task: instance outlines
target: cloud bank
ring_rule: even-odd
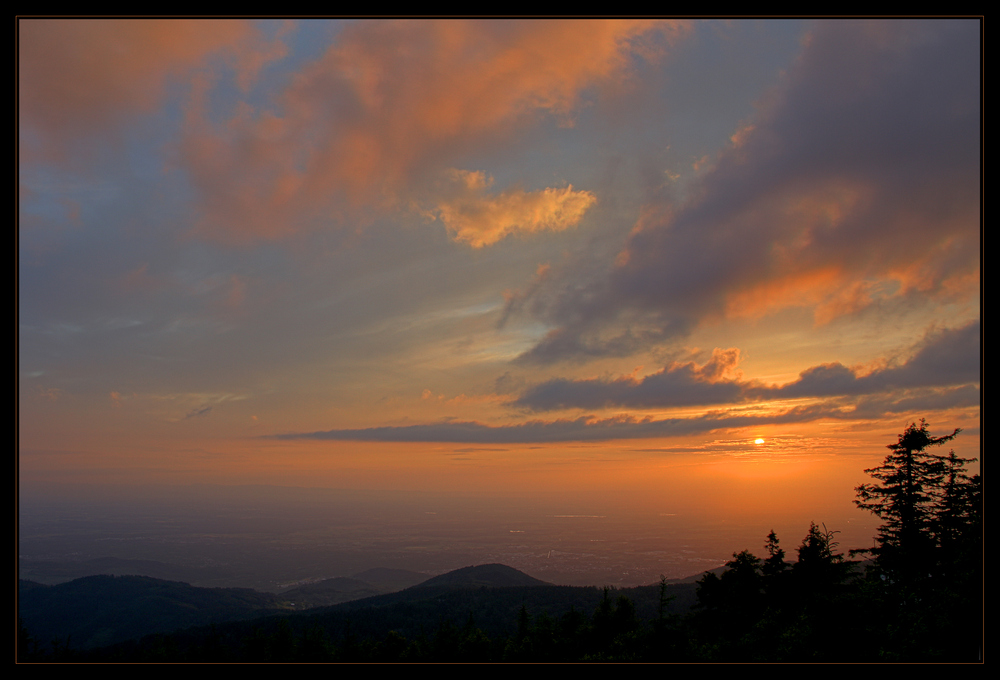
[[[457,240],[482,248],[514,230],[562,229],[575,223],[594,199],[589,193],[550,188],[532,193],[509,191],[491,198],[477,193],[477,172],[466,176],[466,188],[475,195],[457,203],[435,199],[426,178],[444,176],[458,154],[492,147],[538,116],[552,116],[571,126],[573,112],[589,89],[626,76],[636,54],[654,55],[652,46],[680,38],[687,31],[684,23],[639,21],[382,21],[349,24],[325,53],[297,74],[280,96],[278,106],[264,111],[245,104],[223,122],[213,120],[205,93],[195,92],[180,153],[200,195],[203,207],[202,232],[227,240],[274,239],[364,210],[427,202]]]
[[[554,328],[521,358],[525,362],[550,362],[576,357],[626,355],[689,332],[704,320],[726,317],[758,317],[792,307],[811,308],[817,325],[864,311],[872,305],[910,299],[943,300],[972,293],[978,288],[980,245],[980,98],[979,23],[974,21],[836,21],[819,23],[784,82],[760,103],[758,117],[743,129],[692,188],[684,204],[648,204],[606,279],[583,286],[573,280],[555,284],[543,316]]]
[[[693,362],[678,363],[640,380],[627,375],[613,380],[551,380],[527,390],[514,404],[538,411],[572,408],[653,408],[707,405],[732,405],[799,398],[820,398],[822,402],[771,411],[722,409],[697,416],[659,419],[630,415],[603,417],[587,415],[571,419],[539,420],[497,427],[469,421],[355,429],[345,429],[277,435],[277,439],[407,442],[534,443],[675,437],[721,429],[813,422],[824,419],[876,418],[903,413],[977,406],[980,402],[980,323],[976,321],[962,328],[928,333],[910,360],[864,374],[836,363],[812,367],[802,372],[797,380],[782,386],[764,386],[754,381],[743,381],[735,370],[740,356],[736,350],[715,350],[712,359],[700,366]]]
[[[615,379],[551,380],[529,388],[514,404],[537,412],[573,408],[591,409],[616,407],[649,408],[734,404],[782,399],[868,395],[907,388],[937,388],[980,382],[981,322],[975,321],[961,328],[930,332],[911,352],[911,358],[901,364],[877,369],[867,373],[836,363],[814,366],[802,371],[798,379],[783,386],[765,386],[758,382],[725,377],[735,371],[739,358],[738,350],[715,350],[712,359],[700,367],[695,362],[675,363],[641,379],[623,375]]]

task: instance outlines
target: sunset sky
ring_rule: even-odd
[[[963,428],[955,452],[979,456],[981,355],[981,26],[979,20],[851,21],[418,21],[66,20],[21,19],[19,29],[18,426],[21,489],[63,484],[267,484],[566,497],[594,495],[679,513],[697,507],[724,513],[768,503],[810,521],[818,511],[852,513],[853,489],[908,424],[925,416],[935,436]]]

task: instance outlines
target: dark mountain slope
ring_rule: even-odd
[[[35,638],[46,642],[55,639],[65,643],[68,635],[72,647],[78,649],[107,645],[153,633],[173,631],[180,628],[258,616],[267,611],[275,611],[281,608],[281,599],[276,596],[247,589],[225,588],[198,588],[184,583],[160,580],[142,576],[104,576],[87,577],[49,587],[28,581],[20,581],[18,607],[20,619]]]

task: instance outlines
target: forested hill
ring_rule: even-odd
[[[748,551],[737,553],[724,570],[704,574],[697,583],[670,583],[622,590],[546,585],[513,569],[492,564],[480,572],[463,568],[434,584],[302,612],[285,612],[146,637],[86,651],[77,635],[50,648],[30,624],[21,630],[19,659],[30,661],[206,661],[229,662],[296,661],[885,661],[924,660],[975,662],[981,658],[981,626],[976,619],[978,601],[964,596],[960,584],[938,583],[940,598],[912,603],[902,613],[895,601],[864,576],[860,564],[848,562],[830,548],[832,535],[813,526],[799,549],[799,562],[782,561],[775,536],[768,537],[772,557],[763,561]],[[500,587],[470,584],[492,573],[537,584]],[[190,588],[184,584],[148,584],[163,594]],[[142,606],[148,615],[160,603],[156,597],[144,597]],[[117,578],[112,580],[133,587],[145,579]],[[40,590],[38,586],[27,586],[21,596]]]
[[[489,588],[547,586],[551,585],[505,565],[493,564],[467,567],[431,578],[403,570],[369,570],[352,578],[340,577],[307,584],[276,594],[238,588],[200,588],[185,583],[132,575],[93,575],[56,585],[45,585],[26,580],[19,581],[18,613],[25,629],[34,640],[46,642],[46,649],[55,639],[57,648],[86,649],[109,645],[156,633],[166,633],[189,627],[255,618],[265,614],[315,608],[345,603],[356,603],[345,610],[370,607],[389,607],[398,603],[418,601],[454,590]],[[597,589],[578,589],[588,594],[577,603],[591,605]],[[401,593],[394,585],[404,586]]]
[[[478,632],[497,640],[516,630],[522,608],[531,621],[558,620],[568,613],[586,621],[604,598],[627,598],[635,616],[656,618],[660,586],[607,591],[594,587],[553,586],[502,564],[458,569],[402,591],[296,613],[285,609],[277,616],[275,607],[286,606],[277,596],[265,594],[242,610],[232,607],[238,594],[139,577],[90,577],[59,586],[41,586],[22,581],[22,658],[27,660],[192,659],[242,660],[259,652],[272,661],[281,656],[268,640],[292,630],[292,638],[322,635],[324,652],[313,660],[332,660],[330,653],[339,640],[379,640],[387,634],[414,639],[444,627],[467,628],[471,620]],[[670,585],[670,610],[681,614],[695,602],[695,584]],[[86,648],[127,640],[130,630],[134,636],[148,635],[141,643],[135,640],[91,651]],[[221,650],[204,657],[206,646],[221,645]],[[190,625],[200,626],[166,635],[158,634]],[[186,609],[173,628],[166,622]],[[147,621],[139,624],[135,615],[144,610]],[[206,602],[229,602],[230,609]],[[68,629],[64,623],[72,617],[73,624]],[[110,594],[116,586],[121,592]]]
[[[55,585],[46,585],[23,579],[18,582],[18,613],[24,627],[35,640],[45,641],[47,647],[55,639],[57,646],[84,649],[108,645],[156,633],[166,633],[188,627],[258,617],[266,613],[327,606],[393,592],[427,580],[426,574],[396,569],[373,569],[350,577],[333,578],[301,585],[277,594],[242,588],[208,588],[191,586],[187,583],[136,575],[92,575]]]
[[[280,596],[239,588],[200,588],[183,583],[140,576],[97,575],[85,577],[61,584],[48,586],[23,580],[19,582],[18,611],[22,623],[35,639],[47,641],[57,640],[60,646],[82,649],[107,645],[153,633],[163,633],[187,627],[258,616],[266,612],[280,610],[283,605]]]
[[[543,586],[551,584],[532,577],[514,568],[501,564],[490,564],[462,568],[431,578],[421,583],[416,587],[479,587],[484,586],[493,587]]]

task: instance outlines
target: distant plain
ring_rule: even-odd
[[[20,577],[51,585],[95,573],[133,573],[209,587],[246,587],[277,593],[302,584],[329,578],[350,576],[377,567],[405,569],[435,575],[473,564],[502,563],[554,584],[628,587],[656,583],[660,577],[685,578],[722,565],[736,549],[759,550],[767,531],[774,527],[790,550],[797,545],[808,526],[769,526],[767,517],[748,513],[743,518],[663,515],[604,505],[540,500],[527,504],[513,500],[451,497],[428,493],[393,491],[374,492],[285,487],[192,485],[133,489],[124,495],[94,493],[21,499],[19,527]],[[865,540],[865,526],[831,521],[830,528],[838,531],[846,548]]]

